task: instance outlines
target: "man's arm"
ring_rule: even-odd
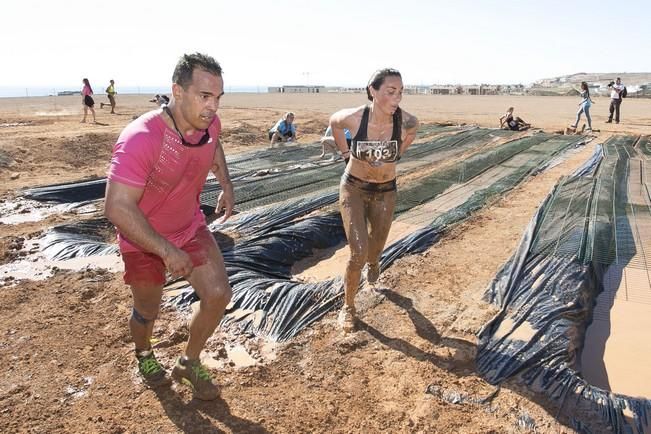
[[[215,212],[218,214],[223,208],[224,214],[221,220],[222,223],[226,221],[232,214],[234,206],[234,195],[232,183],[226,163],[224,151],[219,138],[218,141],[211,170],[217,179],[222,189],[222,191],[219,196]]]
[[[192,263],[188,255],[168,241],[153,229],[137,205],[143,193],[142,189],[115,182],[108,180],[105,198],[105,215],[118,229],[120,233],[143,249],[160,257],[164,262],[167,268],[174,277],[187,276],[193,269]]]
[[[402,127],[405,132],[405,136],[402,142],[400,149],[400,156],[404,153],[414,140],[415,139],[419,124],[418,119],[414,116],[402,110]]]

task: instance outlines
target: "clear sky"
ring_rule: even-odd
[[[374,69],[391,66],[401,70],[405,84],[462,83],[529,83],[541,78],[581,72],[651,72],[651,1],[631,0],[607,2],[576,0],[553,1],[431,0],[301,0],[175,0],[52,1],[22,0],[3,2],[0,32],[0,87],[63,86],[79,87],[82,77],[88,77],[95,88],[103,89],[110,78],[114,78],[119,92],[120,86],[167,86],[179,54],[198,51],[212,55],[223,65],[225,86],[255,86],[305,84],[364,86]]]

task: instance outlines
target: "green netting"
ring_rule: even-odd
[[[647,432],[651,418],[651,399],[627,396],[590,384],[589,371],[581,371],[581,351],[584,346],[592,348],[593,342],[583,341],[587,328],[591,321],[599,320],[610,326],[609,308],[619,284],[623,284],[627,302],[650,303],[648,293],[634,281],[637,274],[618,274],[623,268],[638,267],[650,269],[651,263],[645,255],[651,244],[651,198],[643,187],[645,155],[640,141],[633,137],[616,136],[609,139],[589,162],[590,168],[581,168],[571,177],[563,178],[543,203],[529,225],[516,252],[497,274],[487,289],[486,296],[501,307],[500,312],[480,330],[477,357],[477,370],[492,384],[514,379],[560,402],[560,408],[573,417],[585,417],[584,421],[601,430],[620,433]],[[645,375],[647,368],[633,364],[631,375]],[[595,417],[592,410],[597,410],[603,418]],[[598,294],[602,300],[595,304]],[[621,323],[616,330],[622,333]]]
[[[443,124],[427,124],[425,125],[420,125],[417,134],[417,139],[425,137],[434,134],[456,132],[463,130],[465,127],[455,125]]]
[[[337,188],[345,166],[340,162],[314,164],[315,158],[309,156],[318,148],[308,146],[282,150],[277,155],[268,150],[254,152],[234,160],[240,174],[252,173],[263,167],[280,172],[268,174],[262,178],[254,176],[244,177],[235,185],[236,209],[240,212],[294,198],[300,198],[318,192],[329,192]],[[438,162],[457,157],[468,153],[477,152],[483,147],[498,139],[511,137],[514,133],[507,131],[474,128],[453,134],[436,137],[428,141],[412,145],[398,166],[398,174],[403,175]],[[201,195],[201,204],[214,206],[220,188],[213,180],[208,182]],[[273,163],[278,158],[282,163]],[[292,158],[290,162],[281,159]]]
[[[397,213],[403,212],[417,205],[427,202],[445,191],[454,185],[463,183],[477,176],[488,169],[502,163],[528,148],[548,140],[551,136],[544,134],[539,134],[532,137],[526,137],[509,142],[487,151],[474,155],[467,159],[451,166],[435,172],[414,181],[400,192],[400,198],[396,208]],[[563,146],[567,146],[568,139]],[[528,167],[531,163],[525,163]],[[532,162],[531,167],[536,163]]]
[[[641,153],[647,157],[651,157],[651,136],[644,136],[642,137],[641,137],[638,143],[638,148],[640,149]]]
[[[577,258],[581,263],[617,264],[626,263],[633,266],[647,267],[651,265],[639,249],[648,243],[643,232],[635,226],[651,216],[651,201],[643,176],[646,171],[640,147],[636,147],[636,136],[614,136],[604,144],[604,156],[594,176],[574,178],[565,178],[561,181],[544,212],[543,222],[532,247],[533,253]]]

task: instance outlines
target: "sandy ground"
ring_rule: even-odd
[[[608,100],[599,98],[593,107],[594,129],[601,129],[596,140],[561,164],[528,181],[448,233],[443,240],[424,253],[399,260],[382,275],[381,285],[389,290],[380,296],[366,289],[358,295],[363,330],[348,338],[336,329],[334,313],[287,343],[275,346],[254,338],[225,345],[221,331],[216,333],[206,348],[213,354],[221,354],[223,363],[212,367],[222,390],[220,400],[209,403],[195,401],[185,386],[153,392],[137,382],[126,320],[130,311],[130,295],[119,274],[98,270],[58,271],[50,279],[1,286],[0,351],[0,431],[5,432],[432,432],[449,433],[526,432],[526,416],[535,420],[536,432],[570,432],[568,417],[543,398],[507,383],[489,405],[472,404],[472,399],[485,397],[495,389],[478,377],[474,369],[475,333],[494,311],[480,299],[484,289],[503,262],[509,258],[530,218],[560,176],[568,174],[591,154],[593,146],[615,132],[651,133],[651,100],[626,100],[622,106],[622,124],[606,125]],[[142,95],[118,95],[117,116],[98,109],[98,125],[81,123],[79,97],[0,99],[0,200],[7,204],[21,188],[104,175],[115,137],[133,117],[155,107]],[[364,95],[253,95],[227,94],[220,111],[224,127],[223,140],[227,154],[266,145],[266,130],[286,109],[296,112],[300,142],[314,142],[325,128],[329,114],[340,108],[364,104]],[[402,106],[425,122],[449,121],[494,126],[507,106],[515,106],[517,115],[548,131],[561,130],[573,121],[578,98],[528,97],[405,96]],[[42,221],[15,225],[0,224],[0,265],[21,256],[20,248],[46,228],[75,217],[50,216]],[[159,358],[169,366],[180,353],[187,335],[185,320],[176,311],[163,311],[155,331]],[[468,403],[450,404],[440,396],[457,391],[470,399]],[[240,356],[244,347],[254,359]]]

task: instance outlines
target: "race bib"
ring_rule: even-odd
[[[357,159],[365,161],[369,163],[375,163],[394,162],[398,159],[399,153],[398,140],[389,140],[387,141],[358,141],[353,143],[353,151],[354,155]]]

